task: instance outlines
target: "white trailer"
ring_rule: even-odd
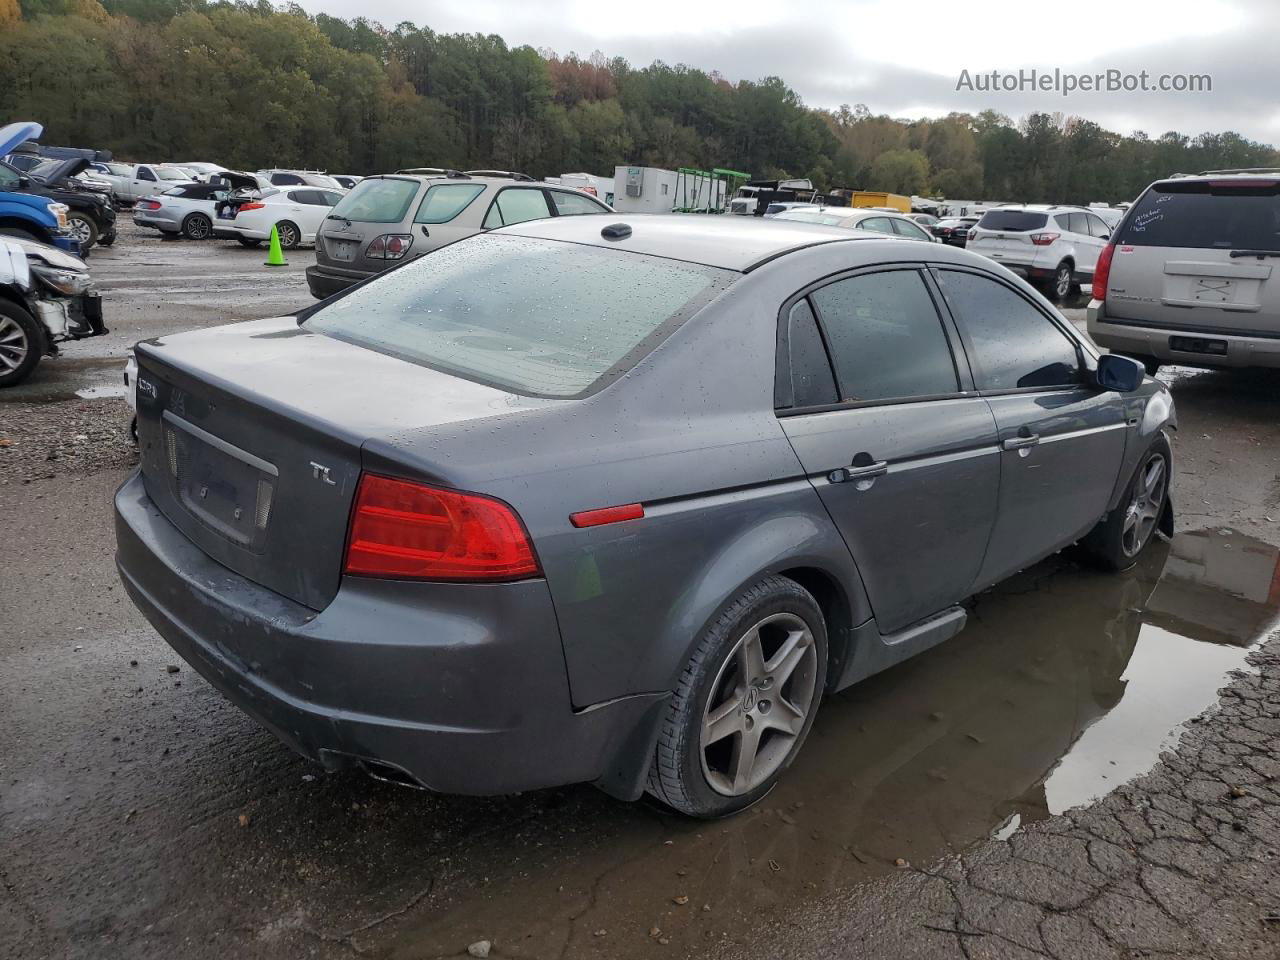
[[[653,213],[669,213],[675,210],[723,210],[725,206],[725,179],[718,177],[656,168],[632,166],[620,166],[615,169],[614,181],[615,189],[614,209],[620,212]]]

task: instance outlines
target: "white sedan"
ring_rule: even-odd
[[[287,250],[315,242],[316,235],[331,209],[343,196],[344,192],[308,186],[299,186],[282,190],[253,202],[241,205],[236,211],[228,210],[219,215],[214,231],[216,237],[239,240],[242,244],[253,246],[270,238],[272,227],[277,227],[281,246]]]

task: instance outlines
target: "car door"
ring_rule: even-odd
[[[976,387],[989,405],[996,422],[1000,445],[999,511],[977,586],[985,587],[1079,539],[1102,517],[1115,485],[1126,445],[1127,411],[1120,394],[1101,390],[1092,383],[1079,342],[1064,329],[1064,324],[1007,281],[985,273],[949,267],[936,269],[938,282],[964,344]]]
[[[134,177],[130,184],[129,191],[130,198],[135,200],[147,197],[158,191],[160,185],[154,172],[147,165],[139,165],[135,170]]]
[[[1088,213],[1074,213],[1069,214],[1069,227],[1076,256],[1075,272],[1091,277],[1095,269],[1103,244],[1091,231]]]
[[[802,465],[858,563],[881,632],[893,632],[960,601],[972,591],[994,523],[1000,463],[994,421],[989,405],[975,392],[951,325],[938,308],[936,286],[923,268],[908,266],[862,270],[804,292],[783,310],[778,401],[780,421]]]
[[[415,257],[477,233],[484,209],[480,196],[489,188],[482,182],[464,181],[432,184],[426,191],[413,216],[414,237],[410,252]]]
[[[288,191],[289,202],[286,206],[290,212],[286,218],[294,221],[301,232],[302,242],[314,242],[318,231],[323,224],[325,217],[333,205],[328,202],[324,192],[316,188],[308,188]]]

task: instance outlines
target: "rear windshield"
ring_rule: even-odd
[[[442,248],[394,270],[310,314],[303,323],[309,329],[420,364],[524,394],[566,398],[582,395],[630,369],[683,321],[733,281],[733,272],[671,260],[576,244],[496,234],[473,237]]]
[[[357,222],[380,223],[395,223],[402,220],[419,188],[419,181],[398,179],[366,179],[357,184],[332,211],[331,216]]]
[[[988,211],[981,219],[977,225],[985,230],[1004,231],[1026,231],[1043,228],[1047,222],[1047,215],[1042,213],[1032,213],[1016,211]]]
[[[1280,250],[1280,182],[1263,179],[1243,182],[1201,181],[1170,182],[1153,185],[1129,212],[1117,241],[1124,245],[1218,249],[1247,249]]]

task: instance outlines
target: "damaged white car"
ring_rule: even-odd
[[[108,330],[103,323],[100,295],[94,291],[87,265],[82,259],[51,246],[24,239],[0,236],[0,388],[16,385],[28,376],[44,356],[55,355],[61,342],[106,334]]]

